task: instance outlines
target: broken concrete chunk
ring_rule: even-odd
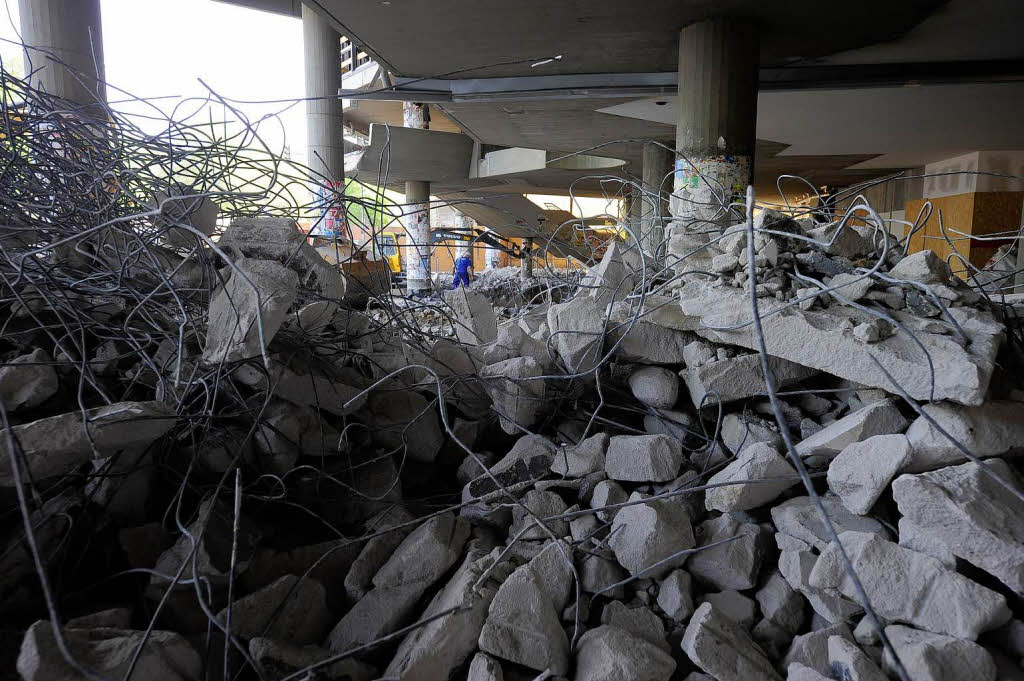
[[[271,584],[286,575],[304,575],[320,582],[326,588],[328,604],[333,608],[346,604],[344,581],[364,547],[360,542],[342,539],[300,546],[287,550],[277,550],[264,546],[258,547],[240,581],[240,585],[247,592],[255,591]],[[375,573],[379,564],[373,568]]]
[[[795,664],[803,665],[829,678],[829,665],[828,642],[831,637],[840,637],[852,642],[853,636],[848,626],[842,622],[828,627],[799,636],[795,637],[782,663],[782,667],[789,668]]]
[[[861,323],[853,329],[853,336],[864,343],[872,343],[876,342],[882,338],[882,332],[879,324],[875,323]]]
[[[682,681],[716,681],[713,678],[705,674],[698,672],[692,672],[688,675]]]
[[[485,381],[486,390],[494,403],[495,411],[499,414],[503,430],[509,434],[518,434],[534,425],[545,404],[544,400],[546,389],[545,380],[537,378],[547,373],[537,361],[530,357],[517,357],[484,367],[481,373],[482,377],[489,380]]]
[[[624,362],[663,365],[682,364],[684,347],[694,339],[693,333],[676,329],[670,320],[666,325],[641,314],[626,303],[617,303],[611,307],[608,331],[608,347],[614,346],[616,355]]]
[[[529,564],[535,578],[551,599],[553,608],[560,613],[565,608],[573,592],[574,577],[573,572],[573,550],[564,540],[548,542],[544,549],[531,560]]]
[[[777,448],[783,444],[781,436],[773,425],[761,418],[748,414],[743,415],[730,413],[722,419],[721,434],[722,440],[728,449],[736,455],[742,449],[757,443],[765,443]]]
[[[951,282],[953,276],[949,265],[931,250],[922,250],[905,257],[891,269],[888,276],[891,278],[903,281],[910,281],[928,285],[937,284],[947,284]]]
[[[580,285],[586,295],[605,305],[614,300],[621,300],[632,292],[635,278],[643,276],[643,256],[635,250],[620,242],[611,242],[599,263],[589,268]],[[648,278],[653,274],[648,271]]]
[[[502,584],[490,605],[487,618],[479,637],[479,648],[484,652],[538,671],[550,670],[553,674],[562,675],[568,671],[569,643],[550,598],[536,579],[528,565],[519,568]]]
[[[300,286],[315,295],[318,300],[339,301],[346,293],[346,280],[337,267],[326,261],[306,240],[306,235],[291,218],[259,217],[251,218],[235,218],[218,241],[218,246],[233,258],[247,258],[276,261],[288,267],[298,275]]]
[[[810,576],[818,558],[808,545],[796,539],[780,533],[775,536],[782,550],[779,559],[779,571],[792,588],[800,592],[807,600],[817,615],[823,619],[834,624],[848,621],[863,612],[863,608],[857,603],[845,597],[836,588],[819,588],[810,586]],[[789,548],[788,544],[801,544],[803,548]]]
[[[816,507],[808,495],[791,499],[771,509],[772,520],[780,532],[797,538],[819,550],[824,550],[830,543],[831,537]],[[874,519],[856,515],[848,511],[836,496],[826,495],[819,498],[837,534],[849,530],[875,533],[884,537],[888,536],[882,525]]]
[[[1024,517],[1024,503],[1019,496],[1024,487],[1015,472],[1002,459],[992,459],[983,464],[988,472],[974,462],[917,475],[902,475],[892,483],[893,496],[901,512],[923,534],[945,546],[955,555],[992,574],[1019,595],[1024,595],[1024,533],[1017,519]],[[1012,486],[1016,494],[1004,485]]]
[[[605,460],[605,470],[611,480],[638,482],[644,481],[663,482],[674,479],[685,461],[680,442],[669,435],[642,435],[640,436],[615,436],[610,438]]]
[[[503,670],[499,662],[493,658],[481,652],[477,652],[471,662],[466,681],[504,681],[504,677]]]
[[[694,407],[714,405],[766,394],[767,390],[764,381],[760,354],[746,354],[722,360],[708,361],[695,366],[688,363],[685,371],[686,383]],[[817,374],[816,370],[776,357],[769,357],[776,387],[781,388],[806,379]]]
[[[336,376],[323,371],[328,367],[308,366],[300,372],[291,369],[283,364],[272,359],[268,372],[249,364],[237,365],[233,372],[233,377],[256,390],[271,392],[277,397],[297,405],[310,407],[340,416],[348,415],[359,409],[367,402],[361,390],[338,380]]]
[[[609,437],[607,433],[598,433],[575,445],[567,445],[560,447],[551,465],[551,470],[557,474],[572,478],[581,477],[604,470],[606,453],[609,442]]]
[[[907,518],[903,517],[899,519],[898,527],[899,537],[898,542],[900,546],[931,556],[951,570],[956,570],[956,557],[950,549],[931,535],[923,531]]]
[[[827,641],[830,671],[834,678],[844,679],[844,681],[887,681],[887,677],[869,657],[854,643],[840,636],[831,636]]]
[[[768,503],[799,482],[796,472],[788,462],[768,443],[756,443],[747,446],[739,452],[737,459],[707,481],[709,485],[722,485],[706,490],[705,504],[708,510],[717,510],[725,512],[749,510]]]
[[[605,509],[606,506],[620,504],[627,501],[628,495],[621,485],[614,481],[610,480],[602,480],[595,485],[590,503],[590,508],[595,509]],[[613,508],[598,511],[597,516],[603,521],[607,522],[612,520],[619,512],[620,508]]]
[[[467,497],[480,497],[497,492],[504,496],[504,492],[498,492],[499,488],[491,478],[492,476],[503,486],[515,492],[517,487],[521,493],[523,485],[548,475],[556,450],[555,446],[544,437],[530,434],[519,438],[508,453],[489,469],[489,475],[482,476],[473,481],[465,488],[463,501],[468,501]]]
[[[628,383],[634,397],[644,404],[656,408],[668,409],[674,406],[678,398],[680,384],[680,380],[676,373],[662,367],[649,366],[637,369],[629,376]]]
[[[796,452],[805,459],[813,457],[812,464],[822,465],[830,461],[849,445],[877,435],[900,433],[907,428],[908,423],[892,400],[885,400],[873,403],[835,422],[796,445]]]
[[[1004,597],[946,568],[934,558],[902,547],[873,534],[858,532],[843,532],[839,538],[876,612],[888,621],[909,623],[926,630],[973,640],[982,632],[995,628],[1010,619],[1010,613]],[[846,597],[854,598],[856,591],[844,568],[836,546],[830,545],[820,556],[810,576],[810,585],[819,588],[838,588]]]
[[[687,554],[675,555],[682,551],[692,548],[695,542],[690,518],[681,504],[668,500],[642,503],[622,508],[615,517],[608,543],[619,563],[633,575],[656,578],[683,564],[687,559]],[[639,501],[645,497],[635,492],[628,500]]]
[[[798,662],[794,662],[789,665],[787,669],[787,674],[786,681],[832,681],[831,677],[824,675],[813,669]]]
[[[470,530],[468,521],[449,512],[445,512],[426,521],[407,536],[373,578],[373,584],[377,587],[387,587],[422,581],[432,583],[441,577],[460,557],[462,548],[469,536]]]
[[[159,630],[148,632],[101,628],[97,629],[64,629],[62,633],[69,652],[78,663],[106,678],[123,678],[131,667],[138,679],[152,679],[160,681],[193,681],[201,677],[203,662],[199,655],[188,641],[177,633]],[[34,622],[25,634],[16,663],[17,671],[24,681],[70,681],[85,678],[74,668],[69,665],[59,646],[54,629],[48,619]],[[137,661],[133,657],[142,646]]]
[[[705,603],[697,609],[686,628],[681,644],[683,650],[694,664],[719,681],[782,681],[763,652],[749,637],[745,631],[722,614],[716,611],[710,603]]]
[[[668,652],[652,644],[643,638],[613,625],[602,625],[583,634],[578,643],[574,681],[668,681],[676,667],[676,663]]]
[[[344,652],[367,644],[395,631],[405,624],[413,617],[416,606],[431,584],[424,582],[409,582],[396,586],[376,587],[370,591],[351,608],[334,627],[326,639],[325,645],[335,652]]]
[[[319,643],[334,620],[326,604],[326,592],[322,584],[310,578],[300,578],[294,575],[286,575],[269,585],[234,602],[231,606],[231,633],[245,639],[263,636],[300,645]],[[223,626],[227,624],[228,611],[226,607],[216,617]]]
[[[298,275],[288,267],[273,261],[242,258],[234,263],[227,281],[210,302],[207,335],[202,359],[208,363],[228,362],[256,357],[267,347],[286,318],[289,309],[296,297],[299,284]]]
[[[333,652],[313,645],[300,646],[273,639],[256,637],[249,641],[249,652],[261,673],[268,678],[280,678],[294,673],[332,657]],[[324,675],[328,678],[345,679],[351,681],[371,681],[377,677],[377,671],[372,667],[351,657],[342,659],[318,669],[315,673]]]
[[[630,607],[620,601],[612,601],[605,606],[601,616],[601,622],[628,632],[668,653],[671,649],[667,640],[665,630],[661,620],[650,608],[642,605]]]
[[[765,343],[769,354],[869,386],[889,390],[893,389],[889,379],[872,360],[873,355],[911,397],[918,400],[948,400],[977,406],[983,401],[994,367],[994,359],[1002,337],[983,333],[967,333],[971,341],[965,348],[955,338],[942,334],[916,333],[914,339],[905,333],[898,333],[873,344],[871,353],[865,353],[863,343],[851,334],[850,318],[855,325],[869,320],[869,314],[844,306],[834,309],[804,311],[768,297],[761,300],[759,306]],[[755,349],[759,347],[757,335],[750,323],[749,299],[742,291],[721,287],[716,288],[704,282],[688,282],[679,292],[682,313],[693,320],[692,328],[708,340]],[[921,343],[933,362],[931,367],[917,343]]]
[[[859,515],[866,514],[888,486],[895,473],[900,470],[911,455],[910,442],[904,434],[877,435],[849,445],[829,464],[827,476],[829,487],[841,500],[847,509]]]
[[[59,385],[58,378],[49,354],[40,347],[30,353],[16,357],[0,367],[0,400],[9,412],[16,412],[22,409],[31,409],[44,403],[57,392]]]
[[[484,349],[482,357],[485,364],[494,364],[509,359],[526,356],[531,357],[546,368],[550,366],[552,359],[546,343],[533,337],[523,328],[517,324],[507,323],[498,327],[497,338]]]
[[[594,594],[599,593],[608,594],[612,597],[619,597],[624,592],[621,586],[614,589],[608,588],[626,578],[626,573],[615,559],[615,555],[611,551],[597,550],[590,550],[583,556],[579,571],[581,587],[586,593]]]
[[[708,593],[702,597],[701,602],[711,603],[714,609],[745,630],[749,631],[755,622],[757,605],[753,600],[734,590]]]
[[[768,538],[766,533],[758,524],[742,522],[732,514],[724,514],[702,522],[698,534],[701,538],[700,546],[706,546],[735,537],[737,539],[695,552],[689,559],[688,570],[695,577],[721,590],[754,588],[762,561],[768,546]]]
[[[873,281],[870,276],[859,273],[842,273],[834,276],[828,283],[828,287],[833,290],[829,293],[833,293],[855,302],[859,300],[865,296],[872,285]]]
[[[693,420],[687,413],[670,410],[655,410],[655,413],[644,414],[644,431],[650,435],[667,434],[681,441],[686,439]]]
[[[434,461],[444,441],[444,437],[435,404],[412,389],[396,391],[375,391],[369,395],[366,406],[361,412],[367,414],[369,422],[373,429],[373,437],[380,446],[399,455],[406,454],[414,460],[428,463]]]
[[[582,296],[577,296],[568,302],[552,305],[548,311],[548,325],[551,335],[550,341],[569,373],[583,373],[591,371],[602,357],[602,341],[605,329],[605,307],[597,303],[594,299]]]
[[[778,571],[772,573],[761,588],[756,592],[755,597],[765,618],[789,634],[794,635],[799,631],[804,621],[804,603],[799,593],[795,591]]]
[[[689,573],[681,569],[676,569],[669,573],[660,584],[657,600],[657,604],[667,616],[677,622],[684,622],[694,613],[694,605],[692,593],[692,578]]]
[[[685,346],[683,352],[683,358],[687,368],[695,368],[716,360],[716,348],[715,344],[700,340],[694,340]]]
[[[566,512],[567,506],[560,496],[554,492],[530,490],[523,497],[520,505],[513,506],[513,523],[509,533],[511,538],[518,536],[524,540],[542,540],[547,539],[551,536],[545,526],[553,533],[555,538],[560,538],[569,534],[568,522],[563,519],[543,520],[548,517],[560,515]]]
[[[432,600],[419,618],[427,623],[413,630],[404,638],[383,676],[408,681],[431,681],[450,678],[453,673],[474,651],[490,605],[498,588],[489,581],[477,584],[490,563],[490,558],[480,550],[470,548],[462,564],[446,585]],[[437,617],[440,613],[456,608],[453,612]]]
[[[966,407],[950,403],[935,403],[924,405],[923,410],[936,421],[943,430],[977,457],[984,458],[1016,452],[1024,448],[1024,402],[992,400],[979,407]],[[926,418],[920,416],[910,426],[906,434],[912,446],[912,458],[904,468],[904,472],[917,473],[964,461],[968,458],[948,439],[932,426]]]
[[[899,625],[886,626],[885,632],[897,654],[913,681],[994,681],[997,677],[997,668],[990,654],[981,646],[971,641],[919,630]],[[883,659],[887,670],[892,670],[894,665],[888,651]]]
[[[808,235],[819,242],[818,247],[831,255],[840,256],[847,258],[855,258],[871,250],[871,243],[849,225],[839,228],[829,225],[808,230]]]
[[[456,334],[460,342],[471,345],[483,345],[494,341],[497,336],[497,323],[493,308],[487,296],[480,292],[463,286],[444,293],[444,301],[452,307],[455,316],[454,325]]]
[[[93,459],[95,455],[108,456],[122,450],[145,447],[153,442],[177,424],[177,416],[173,408],[162,402],[122,402],[86,410],[84,414],[78,410],[11,427],[11,435],[17,440],[24,455],[21,465],[23,480],[30,472],[32,478],[37,480],[65,473]],[[0,486],[13,486],[8,440],[5,436],[0,441]],[[27,462],[28,471],[23,470]]]
[[[358,601],[372,588],[373,578],[382,565],[386,562],[405,538],[414,528],[410,525],[388,531],[388,528],[403,525],[415,518],[402,506],[396,505],[382,512],[368,522],[366,526],[369,532],[384,532],[369,539],[363,547],[346,574],[344,581],[345,593],[351,601]]]

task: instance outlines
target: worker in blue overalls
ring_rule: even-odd
[[[472,273],[473,267],[472,259],[468,252],[464,252],[455,262],[454,267],[454,278],[452,286],[452,290],[457,289],[460,285],[467,286],[470,284],[470,277]]]

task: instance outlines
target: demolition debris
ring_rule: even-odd
[[[267,177],[232,185],[259,139],[251,125],[226,141],[202,126],[167,120],[164,135],[146,136],[118,114],[93,119],[3,73],[20,113],[3,119],[0,254],[2,452],[0,482],[4,510],[0,606],[5,617],[0,665],[28,679],[236,679],[685,681],[990,681],[1019,678],[1024,649],[1024,488],[1017,456],[1024,448],[1020,323],[1015,301],[977,271],[957,272],[928,249],[913,253],[857,193],[840,216],[761,209],[747,222],[742,205],[724,202],[711,221],[670,221],[660,255],[639,251],[643,239],[613,240],[572,272],[495,270],[470,287],[415,301],[384,287],[354,299],[351,279],[309,244],[293,220],[319,206],[274,207],[307,176],[266,152]]]

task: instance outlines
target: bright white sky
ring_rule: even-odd
[[[123,97],[111,85],[138,97],[206,97],[209,93],[197,79],[202,78],[215,92],[228,99],[258,101],[300,99],[304,94],[301,20],[208,0],[102,0],[103,39],[108,98],[116,109],[139,110],[115,101]],[[305,103],[248,104],[231,103],[252,120],[279,111],[278,119],[259,126],[260,135],[273,151],[280,153],[286,143],[293,160],[303,164],[306,158]],[[0,39],[19,40],[18,0],[0,0],[6,10],[0,17]],[[606,201],[596,199],[576,199],[585,217],[610,210]],[[21,63],[21,49],[0,41],[0,55],[6,64]],[[568,209],[568,198],[531,196],[536,203],[550,201]],[[169,112],[174,105],[172,100],[159,100],[160,108]],[[184,105],[184,111],[193,112],[194,106]]]
[[[301,20],[208,0],[102,0],[103,38],[107,82],[138,97],[205,97],[209,93],[197,79],[201,78],[224,98],[243,100],[274,100],[302,98],[304,89]],[[260,134],[273,150],[280,151],[286,142],[296,162],[305,160],[305,107],[301,101],[279,115],[280,123],[260,125]],[[7,8],[0,20],[0,38],[18,39],[18,0],[0,0]],[[287,104],[262,105],[241,104],[236,106],[252,119],[283,109]],[[7,43],[0,51],[5,60],[21,51]],[[112,102],[123,96],[108,88],[108,97]],[[173,104],[165,99],[159,105],[167,111]]]

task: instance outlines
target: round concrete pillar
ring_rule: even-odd
[[[405,226],[407,234],[404,252],[407,286],[408,295],[428,295],[432,289],[430,257],[431,253],[430,238],[430,183],[422,181],[407,181],[405,194],[406,214]],[[429,113],[427,105],[408,102],[403,102],[403,127],[429,129]]]
[[[668,213],[668,200],[660,197],[669,195],[673,188],[672,174],[675,156],[669,148],[653,143],[648,143],[644,146],[643,159],[643,184],[644,192],[640,239],[642,250],[659,261],[665,256],[665,250],[662,244],[664,240],[664,226]]]
[[[303,43],[307,128],[307,165],[313,170],[331,180],[342,180],[344,175],[343,104],[337,95],[341,85],[340,54],[340,35],[321,15],[306,5],[302,5]]]
[[[524,238],[523,247],[521,251],[523,255],[521,262],[521,275],[525,278],[532,278],[533,274],[533,250],[534,238]]]
[[[643,214],[643,209],[642,192],[638,187],[634,186],[630,188],[630,197],[628,218],[630,223],[630,226],[636,236],[639,237],[639,233],[641,221]]]
[[[679,48],[676,147],[682,156],[675,159],[674,194],[671,203],[672,213],[684,223],[696,221],[723,224],[728,222],[725,208],[734,196],[742,196],[752,179],[755,142],[759,55],[759,35],[755,24],[744,20],[723,18],[699,22],[681,29]]]
[[[317,205],[322,207],[323,213],[315,216],[314,231],[326,238],[345,237],[359,243],[365,240],[361,235],[347,233],[344,203],[337,196],[344,191],[344,157],[343,102],[337,97],[341,83],[340,58],[340,35],[321,15],[306,5],[302,5],[303,44],[305,83],[307,135],[307,165],[310,169],[310,180],[315,186]]]
[[[26,46],[26,72],[31,73],[30,85],[84,106],[105,101],[104,62],[100,0],[19,0],[21,36]]]
[[[428,105],[419,103],[409,102],[403,102],[403,127],[410,128],[429,129],[429,112]]]

